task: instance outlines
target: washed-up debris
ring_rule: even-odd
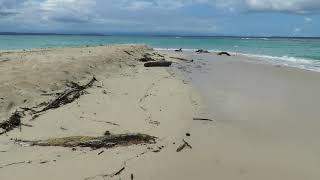
[[[102,177],[103,179],[108,178],[106,177],[113,178],[115,176],[117,176],[121,174],[125,169],[125,167],[122,167],[121,169],[111,174],[107,174],[97,175],[92,177],[88,177],[83,180],[87,180],[96,179],[98,177]]]
[[[0,128],[4,130],[1,133],[0,131],[0,135],[4,134],[16,128],[21,126],[21,123],[22,113],[18,111],[14,112],[9,118],[9,119],[1,123],[0,124]]]
[[[215,120],[204,118],[193,118],[194,121],[213,121]]]
[[[152,144],[156,142],[156,137],[144,134],[136,133],[138,134],[113,134],[105,135],[100,137],[80,136],[75,136],[60,138],[47,139],[47,140],[32,141],[16,140],[17,143],[26,143],[30,145],[31,146],[52,146],[69,147],[73,148],[78,147],[89,147],[93,149],[106,148],[111,148],[117,146],[126,146],[140,144]]]
[[[157,61],[153,62],[149,62],[144,64],[145,67],[168,67],[172,65],[172,62],[170,61]]]
[[[182,48],[178,49],[176,49],[175,52],[182,52]]]
[[[195,52],[197,53],[209,53],[209,51],[201,49],[200,49]]]
[[[195,61],[191,59],[191,60],[185,58],[177,57],[170,56],[170,58],[179,60],[183,61],[192,62]]]
[[[150,54],[144,54],[143,57],[138,60],[138,61],[143,62],[147,62],[154,61],[156,60],[152,58]]]
[[[19,164],[23,164],[27,162],[23,161],[20,161],[22,162],[17,162],[8,164],[1,166],[0,165],[0,169],[10,166]]]
[[[97,154],[100,155],[105,152],[104,150],[100,152]]]
[[[133,55],[128,51],[124,50],[125,53],[131,56]]]
[[[45,160],[44,160],[39,163],[41,164],[45,164],[50,162],[46,160]]]
[[[60,129],[64,131],[67,131],[68,129],[61,126]]]
[[[181,152],[184,148],[189,147],[191,150],[192,148],[192,146],[187,142],[183,139],[183,141],[184,143],[180,146],[177,148],[176,152]]]
[[[85,90],[90,87],[92,87],[93,83],[98,80],[94,77],[85,85],[80,85],[74,82],[70,82],[69,85],[72,88],[65,91],[55,99],[49,103],[48,104],[48,105],[41,110],[40,111],[36,111],[36,113],[39,113],[44,112],[50,109],[54,109],[58,108],[63,105],[65,105],[71,103],[75,100],[79,98],[80,96],[84,94],[84,90]]]
[[[119,124],[107,121],[103,121],[93,120],[91,121],[97,122],[109,124],[115,126],[121,126]]]
[[[27,107],[20,107],[21,111],[18,111],[18,110],[11,115],[8,120],[4,121],[0,123],[0,129],[3,129],[3,131],[0,131],[0,135],[4,134],[18,127],[24,126],[31,127],[33,127],[30,125],[21,123],[21,119],[24,117],[26,112],[31,112],[32,116],[33,115],[31,120],[33,120],[39,117],[41,113],[46,111],[50,109],[55,109],[67,104],[71,103],[85,93],[85,90],[93,85],[94,82],[97,81],[95,77],[93,77],[88,83],[84,85],[80,85],[74,82],[69,82],[68,86],[72,88],[64,91],[64,92],[59,94],[59,96],[55,99],[48,103],[45,102],[40,104],[36,107],[29,108]],[[40,110],[34,110],[40,108],[43,106],[46,106]]]
[[[217,53],[217,55],[223,55],[232,56],[227,52],[221,52]]]

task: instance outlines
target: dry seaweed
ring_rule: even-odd
[[[21,122],[22,115],[21,112],[17,111],[13,113],[9,118],[9,119],[1,123],[0,124],[0,128],[4,130],[1,133],[0,131],[0,135],[4,134],[16,128],[21,126],[22,125]]]
[[[93,149],[106,148],[111,148],[117,146],[126,146],[138,144],[151,144],[155,143],[156,137],[144,134],[136,133],[138,134],[113,134],[105,135],[100,137],[78,136],[67,137],[61,138],[57,138],[45,140],[35,141],[30,141],[16,140],[17,142],[21,142],[29,144],[32,146],[53,146],[68,147],[72,148],[77,147],[89,147]]]

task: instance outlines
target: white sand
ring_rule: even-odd
[[[52,99],[52,96],[41,96],[42,90],[62,90],[66,88],[64,84],[64,80],[87,82],[94,74],[99,82],[92,88],[88,89],[88,94],[82,96],[74,102],[54,110],[50,110],[33,121],[25,117],[22,122],[34,127],[22,127],[21,132],[16,129],[0,137],[0,179],[11,180],[63,179],[70,180],[77,180],[89,177],[93,179],[102,179],[101,174],[112,174],[123,167],[127,168],[120,175],[113,178],[129,179],[133,172],[135,179],[164,179],[156,172],[162,172],[156,166],[167,167],[167,162],[161,162],[157,165],[156,160],[160,155],[168,158],[177,156],[176,148],[180,145],[191,123],[196,106],[191,103],[198,97],[189,85],[185,84],[172,72],[172,68],[145,68],[137,59],[150,50],[142,46],[112,46],[108,47],[80,48],[55,49],[26,52],[16,52],[8,54],[2,54],[1,57],[8,58],[12,61],[0,62],[1,73],[6,74],[0,78],[1,84],[1,97],[4,97],[2,109],[2,119],[6,119],[17,107],[32,107],[38,103]],[[147,145],[138,145],[127,147],[121,147],[110,149],[91,150],[87,148],[78,148],[73,152],[71,148],[53,147],[26,147],[16,144],[10,139],[37,140],[51,138],[71,136],[100,136],[107,130],[113,133],[144,133],[158,137],[157,144]],[[159,153],[151,152],[163,146],[165,147]],[[147,164],[149,159],[154,159],[152,165]],[[119,126],[109,124],[104,122],[110,122],[119,124]],[[124,50],[131,52],[132,56],[126,54]],[[27,98],[27,103],[22,101]],[[103,154],[97,155],[103,150]]]

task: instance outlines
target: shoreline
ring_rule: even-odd
[[[301,61],[301,63],[306,63],[306,61],[309,65],[313,63],[319,63],[320,61],[320,60],[312,59],[307,59],[294,57],[284,56],[275,56],[259,54],[241,53],[240,52],[226,51],[227,52],[231,54],[232,56],[244,58],[248,59],[265,64],[269,64],[277,66],[282,66],[284,67],[295,68],[310,71],[316,72],[320,72],[320,69],[317,69],[318,66],[314,67],[303,67],[307,64],[294,64],[294,62],[298,62]],[[157,51],[162,52],[160,51],[167,52],[173,52],[177,49],[173,48],[153,48]],[[189,54],[187,55],[194,54],[195,54],[195,51],[199,49],[182,49],[183,52]],[[222,52],[225,50],[207,50],[211,53],[217,53]]]
[[[206,146],[208,152],[212,152],[203,162],[211,165],[215,171],[211,178],[222,179],[298,179],[318,179],[320,175],[318,171],[320,159],[317,153],[320,149],[318,129],[319,125],[318,118],[320,114],[317,109],[320,104],[319,85],[320,73],[291,67],[281,67],[252,60],[245,57],[228,56],[219,56],[212,54],[202,54],[186,53],[184,58],[193,59],[195,63],[181,68],[187,80],[196,87],[202,97],[204,105],[204,111],[215,120],[214,130],[198,131],[201,136],[210,137],[210,142],[206,141],[202,146]],[[220,162],[214,165],[210,163],[216,160]]]

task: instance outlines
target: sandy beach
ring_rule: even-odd
[[[214,53],[203,53],[199,54],[191,52],[154,51],[146,46],[132,45],[104,46],[76,48],[44,49],[4,52],[0,52],[0,122],[5,122],[17,112],[21,112],[21,124],[0,135],[0,179],[9,180],[34,180],[47,179],[57,180],[152,179],[156,180],[169,179],[220,179],[224,180],[237,179],[255,180],[284,179],[297,180],[306,179],[315,180],[320,178],[320,144],[318,140],[320,89],[320,73],[293,68],[276,66],[243,56],[219,56]],[[119,135],[142,135],[155,139],[155,143],[140,139],[129,138],[104,147],[92,148],[84,146],[83,139],[89,139],[93,137],[113,137]],[[51,109],[46,109],[61,93],[78,88],[85,88],[74,95],[75,100]],[[144,67],[144,62],[138,61],[146,55],[156,60],[165,60],[174,62],[171,67]],[[72,146],[56,146],[69,137],[82,137],[81,144]],[[94,77],[96,81],[91,85],[86,86]],[[95,143],[97,139],[89,142]]]

